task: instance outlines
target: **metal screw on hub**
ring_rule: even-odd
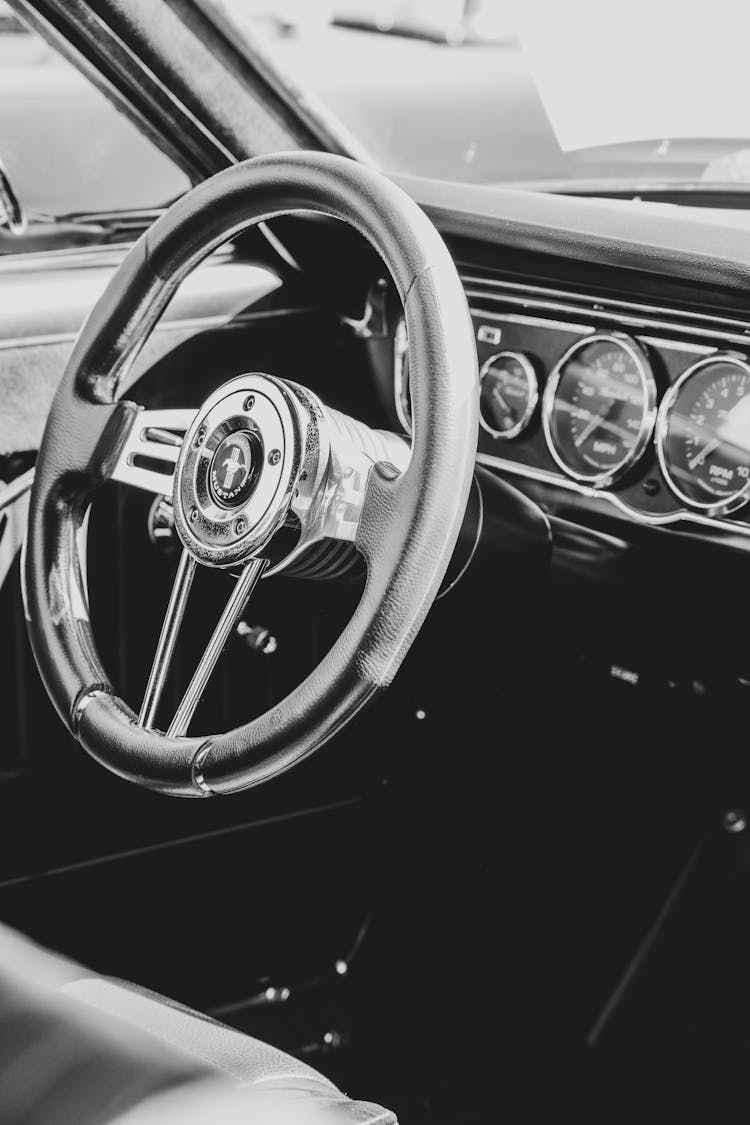
[[[189,519],[192,524],[198,520],[199,513],[197,508],[193,507],[190,511],[189,515]]]
[[[247,521],[244,517],[240,517],[235,521],[234,528],[235,534],[239,535],[243,535],[247,531],[248,527]]]
[[[281,459],[281,453],[279,449],[274,449],[269,452],[268,457],[268,461],[270,465],[274,466],[278,464]]]
[[[243,405],[243,409],[246,411],[251,411],[255,403],[255,395],[249,395],[246,399]]]
[[[198,431],[195,437],[194,442],[194,447],[197,448],[201,446],[205,441],[207,433],[206,428],[202,426]]]

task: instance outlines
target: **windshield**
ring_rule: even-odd
[[[220,8],[238,37],[271,60],[277,70],[334,116],[383,170],[468,182],[513,184],[606,192],[619,186],[688,185],[703,189],[750,184],[750,100],[744,55],[750,16],[736,0],[716,0],[700,8],[663,0],[634,0],[620,12],[598,0],[526,0],[515,5],[504,0],[292,0],[264,3],[257,0],[204,0],[208,7]]]

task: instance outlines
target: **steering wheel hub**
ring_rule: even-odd
[[[299,475],[303,446],[304,408],[288,386],[269,376],[256,373],[238,377],[218,389],[199,410],[185,437],[175,469],[173,492],[175,527],[183,545],[198,562],[215,567],[235,566],[260,553],[286,520]]]

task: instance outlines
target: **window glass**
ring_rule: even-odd
[[[0,0],[0,159],[25,210],[55,217],[73,212],[104,212],[159,207],[182,193],[190,186],[186,175],[149,140],[85,77],[32,31],[25,28],[6,5]]]

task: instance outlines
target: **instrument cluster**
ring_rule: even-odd
[[[732,512],[750,501],[750,366],[741,355],[718,352],[691,365],[663,396],[657,411],[657,384],[646,349],[626,334],[597,332],[571,345],[547,377],[541,403],[541,423],[548,451],[558,467],[572,479],[597,488],[609,488],[637,464],[653,440],[662,474],[674,496],[690,508],[716,515]],[[486,361],[481,370],[481,425],[495,438],[506,440],[517,437],[530,423],[540,397],[539,384],[531,358],[522,352],[502,352]]]
[[[658,310],[623,315],[624,302],[615,302],[610,315],[602,303],[590,304],[594,324],[584,319],[581,298],[569,308],[558,299],[551,315],[552,300],[514,294],[511,286],[489,299],[485,288],[473,292],[465,278],[476,334],[480,372],[480,423],[479,461],[519,475],[607,501],[642,522],[664,524],[685,520],[705,524],[711,522],[750,534],[750,328],[733,323],[730,331],[713,331],[709,325],[681,329]],[[408,382],[404,373],[405,335],[402,328],[397,351],[397,403],[402,421],[408,426]]]

